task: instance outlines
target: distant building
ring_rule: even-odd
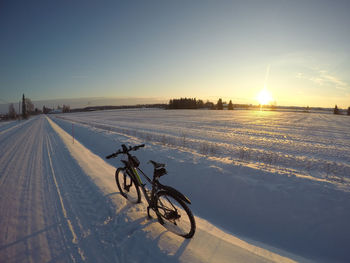
[[[57,110],[53,110],[48,113],[50,114],[56,114],[63,113],[62,109],[55,109]]]

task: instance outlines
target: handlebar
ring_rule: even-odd
[[[121,145],[122,149],[123,150],[119,150],[116,152],[107,156],[106,155],[106,159],[114,158],[118,156],[120,154],[128,154],[128,152],[133,151],[135,151],[145,146],[145,144],[143,144],[131,147],[131,146],[128,147],[124,144]]]

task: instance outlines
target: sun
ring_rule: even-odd
[[[272,97],[270,92],[265,88],[262,90],[261,90],[257,96],[257,99],[260,105],[266,105],[273,101],[273,97]]]

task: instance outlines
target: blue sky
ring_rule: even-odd
[[[215,101],[219,97],[239,103],[256,103],[257,94],[266,86],[277,105],[319,106],[332,107],[337,104],[341,107],[350,107],[350,1],[300,1],[267,0],[227,1],[64,1],[2,1],[0,3],[0,103],[18,101],[23,93],[34,101],[65,98],[98,97],[124,97],[169,99],[176,97],[193,97]]]

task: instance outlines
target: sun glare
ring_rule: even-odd
[[[273,99],[270,93],[267,89],[263,88],[265,89],[261,90],[257,97],[257,99],[260,105],[266,105],[273,101]]]

